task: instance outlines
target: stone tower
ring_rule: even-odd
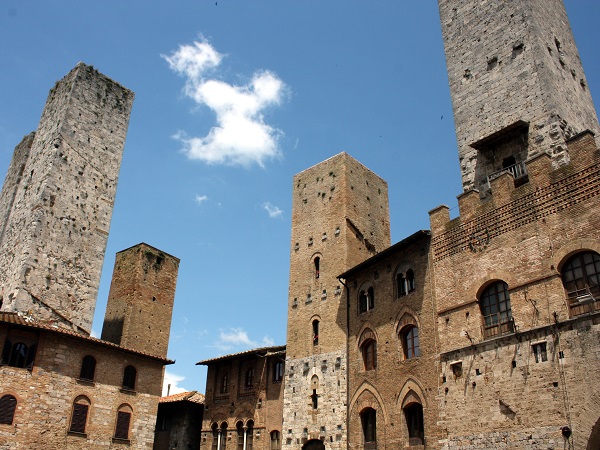
[[[340,274],[390,245],[388,198],[387,183],[346,153],[341,153],[296,175],[293,182],[292,222],[286,368],[282,441],[284,449],[298,449],[306,444],[306,448],[319,447],[322,440],[329,449],[346,449],[347,361],[347,316],[345,288],[336,277]]]
[[[438,0],[459,151],[460,164],[464,191],[478,189],[482,198],[488,194],[490,181],[505,171],[511,172],[517,184],[527,176],[522,162],[545,151],[551,155],[555,168],[569,161],[569,157],[565,140],[588,128],[598,136],[599,129],[596,114],[562,0],[491,1],[475,0]]]
[[[54,320],[58,323],[86,333],[90,332],[115,196],[120,165],[134,94],[91,67],[80,63],[50,91],[37,131],[23,140],[15,150],[0,198],[0,304],[3,311],[31,311],[36,318]]]
[[[101,338],[119,345],[156,356],[166,357],[168,346],[172,314],[179,264],[179,259],[146,244],[142,243],[117,253],[105,316]]]

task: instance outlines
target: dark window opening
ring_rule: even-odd
[[[312,333],[313,345],[318,345],[319,341],[319,322],[318,320],[314,320],[312,323]]]
[[[7,337],[4,343],[0,364],[20,368],[32,369],[37,349],[38,336],[34,333],[13,329],[8,331]]]
[[[79,377],[81,380],[92,381],[94,380],[95,373],[96,361],[94,357],[90,355],[86,355],[83,359]]]
[[[579,253],[570,258],[565,264],[562,269],[562,280],[564,288],[566,292],[571,316],[576,316],[585,313],[592,312],[598,309],[597,305],[600,300],[600,254],[588,251]]]
[[[372,408],[365,408],[360,414],[363,436],[365,450],[376,449],[376,411]]]
[[[275,382],[279,382],[283,379],[283,375],[284,363],[281,361],[276,361],[274,365],[273,376],[273,381]]]
[[[315,277],[317,280],[320,276],[320,257],[315,257],[314,259]]]
[[[131,365],[126,367],[125,366],[122,386],[123,389],[134,391],[135,390],[136,378],[137,373],[135,368]]]
[[[365,370],[374,370],[377,364],[376,357],[376,341],[373,339],[369,339],[363,344],[362,349],[363,358]]]
[[[225,394],[228,393],[228,374],[223,374],[221,378],[220,388],[220,392],[221,394]]]
[[[409,293],[414,291],[415,289],[415,280],[414,273],[412,269],[409,269],[406,274],[406,278],[407,290]]]
[[[237,450],[244,450],[244,444],[245,432],[242,421],[238,421],[236,425],[237,439]]]
[[[247,422],[246,437],[246,450],[252,450],[253,444],[253,429],[254,423],[251,419]]]
[[[543,362],[547,361],[547,355],[546,344],[544,341],[543,343],[539,343],[535,344],[532,345],[532,350],[534,354],[536,364],[537,363]]]
[[[245,383],[244,385],[246,390],[254,389],[253,388],[254,376],[254,372],[253,368],[251,368],[246,371],[245,378]]]
[[[9,394],[0,397],[0,424],[12,425],[16,408],[17,402],[16,398]]]
[[[271,442],[270,449],[271,450],[279,450],[280,448],[280,432],[276,430],[275,430],[270,433]]]
[[[370,287],[366,290],[361,290],[359,296],[359,313],[363,313],[374,309],[374,287]]]
[[[409,438],[409,445],[424,445],[424,432],[423,409],[421,404],[417,403],[412,403],[404,408],[404,412]]]
[[[396,280],[397,286],[397,297],[405,296],[407,294],[406,285],[404,277],[402,273],[398,273]]]
[[[311,397],[312,405],[312,409],[314,410],[318,409],[318,397],[317,390],[315,389],[313,389]]]

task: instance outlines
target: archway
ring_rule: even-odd
[[[321,440],[317,439],[312,439],[308,441],[302,446],[302,450],[325,450],[325,446],[323,442]]]

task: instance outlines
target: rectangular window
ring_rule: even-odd
[[[75,403],[73,407],[73,414],[69,431],[77,433],[85,433],[85,428],[88,411],[88,405],[79,403]]]
[[[546,344],[547,343],[543,342],[541,343],[533,344],[532,347],[536,363],[543,362],[547,361],[547,355]]]
[[[117,418],[117,423],[115,433],[115,438],[125,440],[129,439],[128,433],[131,415],[129,412],[119,411]]]

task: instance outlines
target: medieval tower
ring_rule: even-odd
[[[296,175],[293,180],[292,220],[286,366],[283,414],[282,445],[284,449],[317,448],[345,449],[347,445],[346,413],[347,409],[347,322],[346,289],[336,277],[342,273],[390,245],[390,236],[387,182],[345,153],[341,153]]]
[[[36,132],[25,138],[15,151],[0,198],[0,267],[0,306],[3,311],[31,311],[38,317],[52,320],[86,333],[90,332],[115,196],[120,165],[134,94],[86,64],[80,63],[51,90]]]
[[[524,161],[544,152],[551,156],[554,168],[567,163],[569,158],[566,142],[572,136],[589,128],[598,136],[599,129],[596,114],[562,0],[538,0],[520,1],[438,0],[458,144],[463,187],[465,191],[477,188],[483,198],[488,194],[490,181],[505,171],[509,171],[515,176],[516,184],[521,183],[526,176],[522,169]]]
[[[168,347],[171,321],[179,263],[179,259],[143,243],[117,253],[107,305],[102,333],[102,339],[149,354],[166,357]]]

